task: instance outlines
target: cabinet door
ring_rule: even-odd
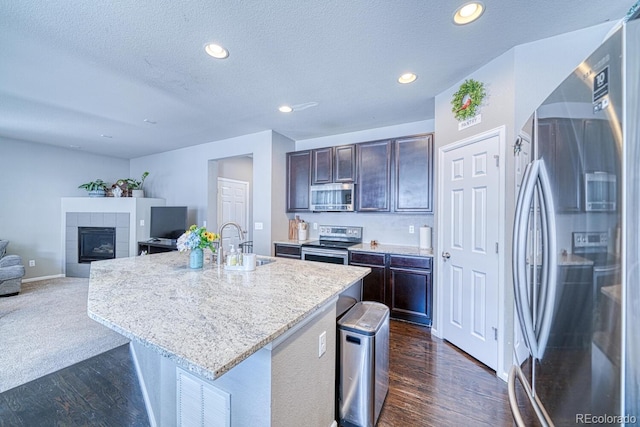
[[[386,303],[385,295],[386,285],[386,263],[384,254],[375,254],[363,252],[350,252],[350,265],[362,266],[371,268],[371,272],[363,278],[362,301],[374,301],[382,303]]]
[[[357,144],[357,184],[356,188],[357,200],[356,211],[390,211],[390,178],[391,140]]]
[[[339,146],[334,148],[334,182],[354,182],[356,177],[356,150],[355,145],[348,145],[344,146]]]
[[[432,258],[428,257],[404,256],[390,255],[389,264],[389,276],[387,296],[387,304],[390,309],[390,316],[396,318],[431,326],[432,321]]]
[[[539,156],[544,159],[553,184],[554,198],[557,212],[575,212],[581,210],[582,202],[582,157],[580,152],[579,143],[582,136],[582,121],[567,119],[541,119],[538,124],[538,144]]]
[[[333,147],[329,147],[325,148],[312,150],[312,184],[316,184],[333,183]]]
[[[395,318],[418,323],[430,326],[432,322],[432,275],[430,270],[407,269],[390,267],[390,279],[388,284],[387,303],[390,309],[390,316]]]
[[[420,136],[395,140],[395,171],[396,175],[395,188],[395,211],[402,212],[433,212],[432,202],[433,198],[433,135]]]
[[[310,207],[309,203],[311,179],[311,151],[302,151],[287,153],[287,212],[308,211]]]

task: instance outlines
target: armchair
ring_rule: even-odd
[[[0,297],[16,295],[19,293],[21,288],[22,278],[25,274],[25,270],[20,256],[16,255],[5,255],[9,241],[5,240],[0,240]]]

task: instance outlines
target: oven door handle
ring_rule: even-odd
[[[303,258],[305,254],[323,255],[330,256],[338,258],[339,257],[341,258],[345,256],[348,256],[348,252],[346,251],[317,248],[305,248],[303,245],[301,253]]]

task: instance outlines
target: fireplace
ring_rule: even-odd
[[[116,250],[116,227],[78,227],[78,263],[88,263],[95,261],[115,258]]]

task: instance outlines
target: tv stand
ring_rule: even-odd
[[[150,254],[166,252],[177,251],[178,249],[176,244],[176,240],[168,239],[151,239],[147,240],[138,242],[138,256],[143,252]]]

